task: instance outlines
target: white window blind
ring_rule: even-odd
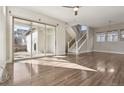
[[[105,33],[96,33],[96,41],[99,42],[105,42]]]
[[[107,38],[108,42],[111,42],[118,41],[118,31],[110,31],[112,32],[108,32],[108,37]]]

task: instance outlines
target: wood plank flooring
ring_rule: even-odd
[[[0,85],[3,86],[116,86],[118,85],[123,86],[124,84],[124,55],[118,54],[103,53],[97,52],[92,52],[94,53],[89,53],[76,56],[77,55],[69,55],[61,56],[47,57],[43,58],[33,59],[42,63],[45,62],[58,62],[62,63],[62,62],[78,64],[78,65],[83,66],[96,70],[96,72],[87,70],[77,69],[51,65],[36,64],[35,61],[27,60],[32,62],[23,62],[19,61],[14,63],[9,63],[7,66],[7,68],[11,77],[10,80],[3,84]]]

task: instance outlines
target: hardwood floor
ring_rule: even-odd
[[[51,86],[51,85],[58,86],[98,86],[103,85],[101,86],[106,86],[115,85],[113,86],[120,85],[124,85],[124,55],[118,54],[103,53],[93,52],[94,53],[89,53],[76,56],[77,55],[58,56],[51,57],[47,57],[29,60],[19,61],[12,64],[13,63],[8,64],[7,67],[11,76],[10,80],[3,84],[0,85],[29,85],[34,86],[36,85]],[[66,64],[67,62],[67,66]],[[78,66],[78,70],[77,68]]]

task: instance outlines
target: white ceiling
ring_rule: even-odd
[[[108,20],[110,20],[113,22],[110,24],[117,24],[124,23],[124,7],[122,6],[84,6],[79,9],[79,14],[78,16],[74,16],[74,14],[73,9],[63,7],[59,6],[27,6],[29,7],[25,6],[21,7],[23,6],[20,7],[22,8],[33,11],[49,16],[63,21],[68,23],[72,25],[77,24],[87,25],[95,28],[96,27],[100,27],[108,25]]]

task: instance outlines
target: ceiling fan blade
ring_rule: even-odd
[[[70,8],[74,8],[74,6],[61,6],[63,7]]]
[[[74,15],[77,16],[78,14],[78,9],[83,6],[61,6],[67,8],[72,8],[74,12]]]

